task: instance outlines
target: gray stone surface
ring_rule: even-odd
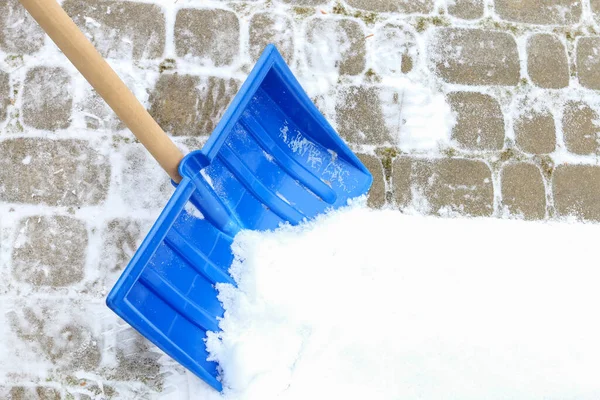
[[[515,137],[517,146],[523,151],[532,154],[547,154],[553,152],[556,146],[556,132],[554,118],[549,112],[541,113],[531,111],[517,118],[514,122]]]
[[[56,67],[35,67],[27,72],[23,96],[23,120],[25,124],[34,128],[48,130],[66,129],[70,126],[73,100],[72,94],[71,79],[69,75],[64,69]]]
[[[368,197],[368,205],[373,208],[380,208],[384,206],[386,202],[386,194],[384,172],[381,160],[376,156],[364,154],[358,154],[359,158],[369,170],[373,176],[373,182]]]
[[[336,70],[343,75],[357,75],[364,71],[366,60],[365,34],[360,24],[354,20],[348,19],[335,19],[320,17],[316,17],[308,21],[306,30],[307,34],[305,50],[309,67],[318,72],[323,70],[328,71]]]
[[[592,89],[600,90],[600,37],[582,37],[577,40],[576,49],[577,74],[579,82],[582,86]]]
[[[289,64],[293,57],[294,52],[293,27],[291,18],[285,15],[268,12],[263,12],[253,15],[250,21],[249,35],[250,37],[250,54],[255,62],[268,44],[274,44],[287,62]]]
[[[163,208],[174,190],[170,182],[166,177],[164,172],[157,163],[143,147],[142,144],[129,144],[120,149],[125,158],[123,162],[121,194],[124,202],[130,209],[158,209]]]
[[[165,19],[161,7],[157,5],[125,1],[89,0],[84,2],[76,0],[67,0],[63,3],[63,7],[105,58],[136,59],[153,59],[162,57],[165,45]]]
[[[545,88],[551,88],[556,89],[565,87],[569,85],[569,68],[566,50],[563,44],[555,35],[549,34],[535,34],[528,39],[527,46],[527,68],[529,76],[535,85]]]
[[[85,223],[74,218],[61,216],[48,217],[42,216],[33,216],[22,219],[17,229],[18,233],[13,244],[12,258],[13,274],[20,281],[26,282],[36,287],[41,286],[63,287],[81,281],[84,275],[85,258],[88,239]]]
[[[0,73],[0,122],[2,122],[6,119],[7,115],[7,108],[10,103],[9,95],[10,97],[10,90],[9,75],[1,70]]]
[[[176,136],[187,136],[210,135],[231,101],[239,89],[238,81],[231,79],[224,79],[213,77],[199,77],[190,75],[166,74],[161,75],[150,95],[150,113],[164,130]]]
[[[594,20],[596,23],[600,23],[600,0],[590,0],[590,5],[592,13]]]
[[[306,5],[319,5],[326,4],[328,0],[277,0],[277,1],[288,4],[299,5],[305,6]]]
[[[388,23],[379,31],[377,35],[369,39],[372,44],[372,52],[377,55],[373,60],[375,72],[382,75],[397,75],[401,73],[408,73],[412,71],[419,54],[416,38],[413,30],[404,24]]]
[[[110,274],[120,272],[124,269],[139,246],[149,227],[149,223],[143,223],[134,219],[123,219],[119,218],[110,220],[107,224],[102,233],[102,246],[100,262],[100,268]]]
[[[570,102],[565,105],[563,116],[563,136],[566,147],[572,153],[584,155],[598,153],[600,144],[600,127],[597,122],[599,119],[598,113],[587,104],[582,102]]]
[[[561,165],[556,168],[553,176],[552,189],[555,206],[558,216],[573,216],[587,220],[600,221],[600,201],[598,201],[598,193],[600,193],[600,167],[596,166],[576,165]]]
[[[471,92],[456,92],[448,94],[448,99],[452,109],[457,116],[457,121],[452,132],[452,137],[462,148],[470,150],[501,150],[504,144],[504,117],[499,104],[493,97],[484,94]]]
[[[430,214],[445,215],[490,216],[493,212],[493,189],[490,169],[485,163],[475,160],[462,159],[456,158],[450,159],[428,160],[403,156],[394,160],[392,180],[393,184],[393,194],[395,202],[401,208],[411,207],[423,213]]]
[[[412,0],[408,1],[402,0],[346,0],[349,5],[359,9],[377,12],[386,12],[411,13],[430,13],[433,9],[433,0]]]
[[[537,24],[555,24],[564,25],[576,23],[580,20],[582,9],[582,1],[560,0],[495,0],[495,12],[503,19],[518,22]]]
[[[544,219],[546,211],[546,196],[544,182],[539,168],[533,164],[522,162],[524,163],[515,163],[504,166],[501,173],[501,184],[502,206],[509,215],[518,216],[528,219]]]
[[[93,328],[99,324],[93,316],[87,313],[77,299],[70,299],[34,298],[19,300],[13,303],[11,309],[7,314],[8,325],[6,329],[12,332],[13,337],[18,338],[22,341],[11,348],[15,354],[25,359],[34,359],[44,363],[51,362],[54,372],[61,374],[77,372],[93,371],[97,368],[101,360],[101,339]]]
[[[381,145],[395,143],[386,124],[382,109],[379,88],[370,86],[351,86],[343,89],[339,93],[336,106],[337,124],[339,134],[347,141],[351,143],[370,144]]]
[[[0,49],[6,53],[19,54],[31,54],[37,51],[43,46],[45,34],[35,21],[20,4],[17,0],[2,0],[0,3]]]
[[[7,400],[63,400],[60,390],[56,388],[44,386],[16,386],[12,387],[5,387],[7,388],[0,387],[0,398]]]
[[[483,0],[455,0],[448,4],[448,9],[449,13],[455,17],[467,20],[477,19],[483,17],[484,9]]]
[[[516,85],[520,79],[519,64],[519,57],[515,40],[511,34],[505,32],[476,29],[452,28],[439,28],[432,37],[429,46],[429,61],[433,71],[447,82],[471,85]]]
[[[105,200],[110,182],[110,166],[106,157],[91,149],[86,141],[74,140],[53,140],[29,138],[4,140],[0,142],[0,182],[0,201],[30,204],[45,204],[53,206],[79,206],[100,204]]]
[[[218,66],[230,65],[239,53],[239,47],[240,27],[238,18],[235,13],[226,10],[214,9],[183,9],[178,12],[175,24],[175,40],[176,52],[179,57],[190,56],[200,58],[203,63]]]

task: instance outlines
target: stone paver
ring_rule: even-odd
[[[556,132],[554,118],[549,112],[542,113],[531,111],[520,116],[514,123],[514,127],[516,143],[519,148],[525,152],[532,154],[547,154],[553,152],[556,146]]]
[[[110,220],[102,232],[102,246],[100,262],[100,268],[110,273],[120,272],[124,269],[143,239],[148,228],[148,224],[142,224],[140,221],[132,219],[119,219]]]
[[[467,20],[477,19],[483,17],[484,9],[483,0],[455,0],[448,4],[448,9],[449,13],[455,17]]]
[[[580,20],[582,9],[582,1],[560,0],[521,0],[517,1],[511,0],[495,0],[495,9],[497,14],[503,19],[517,22],[521,22],[535,24],[559,24],[564,25],[576,23]]]
[[[89,147],[88,142],[76,140],[54,140],[26,138],[3,140],[0,144],[0,183],[0,201],[30,204],[45,204],[53,206],[79,206],[100,204],[105,200],[110,182],[110,166],[106,157]]]
[[[164,207],[167,201],[174,190],[168,179],[164,179],[165,173],[158,164],[141,145],[136,143],[127,145],[121,150],[125,157],[122,173],[122,181],[121,194],[126,205],[132,209],[159,209]]]
[[[309,21],[306,28],[307,42],[304,49],[306,53],[308,65],[316,72],[326,71],[330,72],[337,71],[343,75],[357,75],[364,71],[366,60],[365,33],[358,22],[348,19],[335,19],[316,17]]]
[[[369,11],[380,12],[396,12],[405,14],[410,13],[430,13],[433,9],[433,0],[414,0],[408,1],[386,0],[346,0],[349,5],[356,8]]]
[[[238,90],[239,86],[237,80],[212,77],[199,77],[190,75],[170,74],[162,74],[150,96],[150,113],[164,130],[176,136],[187,136],[210,135]]]
[[[528,39],[527,46],[527,68],[529,76],[535,85],[545,88],[552,88],[556,89],[568,86],[569,82],[569,68],[566,50],[563,44],[555,35],[547,34],[535,34]]]
[[[18,0],[3,0],[0,3],[0,49],[6,53],[21,54],[31,54],[37,51],[43,46],[45,35],[43,31],[34,20],[19,3]]]
[[[299,5],[303,6],[308,5],[319,5],[326,4],[328,0],[277,0],[277,1],[288,4]]]
[[[596,23],[600,23],[600,0],[590,0],[590,4],[592,13],[594,20]]]
[[[154,59],[162,56],[165,45],[165,19],[161,7],[156,5],[125,1],[90,0],[92,1],[65,0],[63,7],[105,58],[138,59]]]
[[[4,121],[7,116],[7,108],[10,103],[9,97],[10,95],[10,90],[9,75],[1,70],[0,73],[0,122]]]
[[[33,387],[17,386],[5,388],[0,387],[0,398],[7,400],[63,400],[60,390],[55,388],[40,386]]]
[[[25,364],[28,361],[40,366],[40,363],[52,363],[52,370],[64,373],[72,373],[76,371],[92,371],[97,368],[101,360],[101,338],[98,334],[98,322],[91,314],[93,309],[86,310],[77,299],[32,298],[14,301],[6,317],[11,334],[7,339],[11,348]]]
[[[364,154],[358,154],[359,158],[369,170],[373,176],[373,182],[368,197],[368,206],[375,208],[380,208],[386,204],[386,194],[384,172],[381,160],[376,156]]]
[[[378,55],[373,61],[375,70],[378,74],[385,75],[394,75],[411,72],[419,54],[414,31],[406,25],[390,23],[382,27],[378,34],[370,39],[373,44],[373,52]]]
[[[501,174],[501,191],[502,199],[501,206],[511,215],[521,216],[526,219],[544,219],[546,211],[546,199],[545,188],[541,172],[537,166],[533,164],[523,162],[519,163],[509,164],[503,167]]]
[[[286,15],[265,12],[255,14],[250,21],[250,54],[254,61],[256,61],[266,46],[271,43],[276,45],[278,50],[289,65],[294,53],[293,29],[292,20]]]
[[[338,131],[343,138],[350,143],[371,144],[381,145],[390,144],[394,142],[385,121],[381,104],[380,91],[378,87],[353,86],[342,89],[339,94],[336,109]]]
[[[591,89],[600,90],[600,37],[584,37],[578,39],[576,47],[577,74],[580,85]]]
[[[442,215],[450,215],[491,216],[493,211],[493,189],[490,169],[485,163],[476,160],[458,159],[423,160],[404,156],[396,159],[393,164],[393,193],[396,204],[402,208],[413,207],[424,213]]]
[[[598,200],[598,193],[600,193],[600,167],[595,166],[577,165],[560,165],[556,169],[553,175],[552,189],[554,197],[555,206],[558,216],[574,216],[589,220],[600,221],[600,203]]]
[[[452,137],[462,148],[470,150],[501,150],[504,144],[504,117],[499,104],[493,97],[484,94],[472,92],[456,92],[448,94],[448,99],[452,109],[457,114],[457,121],[452,132]]]
[[[570,102],[565,105],[563,117],[563,134],[565,145],[570,152],[583,155],[596,153],[599,151],[600,127],[597,122],[599,119],[598,113],[588,105],[582,102]]]
[[[62,287],[78,282],[83,279],[86,249],[88,242],[88,237],[85,225],[82,221],[70,217],[58,216],[51,217],[39,216],[31,216],[20,221],[17,234],[13,246],[12,257],[13,273],[17,280],[26,282],[36,286],[45,286]]]
[[[66,129],[70,126],[73,100],[70,76],[64,69],[52,67],[35,67],[28,71],[25,82],[23,98],[23,120],[25,124],[34,128],[48,130]]]
[[[203,63],[218,66],[230,65],[239,54],[239,47],[240,27],[238,17],[231,11],[215,9],[183,9],[178,12],[175,24],[175,43],[177,55],[181,57],[190,56],[201,59]]]
[[[516,85],[520,79],[519,64],[519,57],[515,40],[511,34],[503,32],[478,29],[448,28],[440,28],[434,34],[429,45],[429,60],[434,72],[447,82],[471,85]]]

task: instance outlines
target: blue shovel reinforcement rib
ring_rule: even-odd
[[[268,230],[285,223],[296,224],[330,209],[345,205],[348,199],[365,194],[373,181],[370,173],[335,132],[302,89],[274,46],[269,44],[202,150],[189,153],[178,166],[182,179],[156,222],[107,298],[107,305],[143,335],[173,358],[217,390],[222,390],[217,363],[208,360],[205,340],[207,332],[220,330],[218,323],[224,312],[215,287],[217,283],[236,284],[227,272],[233,260],[231,246],[235,235],[242,229]]]

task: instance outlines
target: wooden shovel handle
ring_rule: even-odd
[[[146,148],[175,182],[179,182],[181,178],[177,169],[183,155],[168,136],[155,121],[76,25],[55,0],[19,0],[22,4],[73,64]]]

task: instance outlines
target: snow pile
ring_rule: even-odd
[[[587,224],[545,223],[483,219],[440,219],[405,215],[392,210],[374,211],[357,204],[299,227],[284,227],[272,233],[242,232],[233,246],[237,256],[231,270],[240,288],[220,284],[220,298],[227,310],[221,325],[223,333],[209,333],[208,348],[222,367],[226,399],[595,399],[600,398],[600,322],[597,311],[600,295],[597,287],[600,276],[596,254],[600,226]],[[218,394],[205,392],[199,398],[212,398]]]

